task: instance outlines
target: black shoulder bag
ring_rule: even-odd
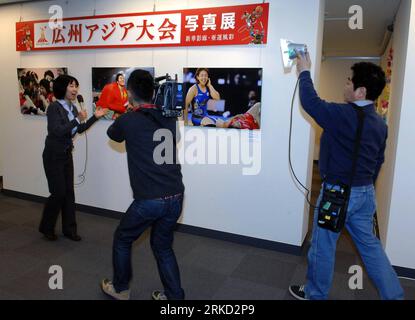
[[[323,192],[319,207],[318,208],[318,226],[320,227],[337,233],[341,231],[344,226],[346,218],[352,184],[356,171],[362,133],[364,116],[363,108],[356,105],[353,106],[357,113],[358,117],[358,125],[354,149],[352,168],[349,185],[341,183],[333,185],[327,185],[324,181],[323,186]]]

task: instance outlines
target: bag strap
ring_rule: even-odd
[[[353,103],[353,107],[357,113],[358,121],[358,125],[356,133],[356,137],[353,154],[353,158],[351,174],[350,179],[350,189],[352,186],[353,180],[356,173],[357,167],[357,162],[360,148],[361,144],[361,139],[363,130],[363,126],[365,114],[363,108],[364,107],[360,107]]]

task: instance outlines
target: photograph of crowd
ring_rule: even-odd
[[[41,115],[46,115],[47,109],[50,103],[56,100],[53,93],[53,81],[60,75],[67,74],[67,68],[18,68],[17,71],[19,91],[19,98],[20,112],[23,114]]]

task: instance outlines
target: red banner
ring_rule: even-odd
[[[256,44],[267,44],[267,35],[269,8],[269,3],[258,4],[173,11],[83,17],[65,18],[59,26],[56,21],[45,20],[21,22],[16,22],[16,51],[56,50],[61,49],[90,49],[95,48],[181,46],[202,46]]]

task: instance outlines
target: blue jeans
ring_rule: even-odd
[[[172,248],[174,229],[182,211],[183,195],[177,195],[166,199],[142,200],[135,200],[123,216],[118,227],[115,231],[113,245],[113,264],[114,272],[113,283],[117,292],[123,291],[129,289],[129,283],[132,277],[131,254],[132,244],[148,227],[152,226],[150,242],[152,250],[156,259],[159,273],[164,289],[166,295],[169,300],[180,300],[184,299],[184,292],[181,286],[180,275],[178,266],[175,255]]]
[[[377,288],[381,298],[386,300],[399,299],[403,299],[403,291],[396,273],[387,257],[379,240],[373,233],[373,219],[376,208],[375,191],[373,185],[358,187],[353,187],[351,191],[345,226],[350,234],[361,256],[366,269],[369,276]],[[314,300],[320,300],[327,299],[332,282],[334,269],[336,245],[340,234],[321,228],[317,225],[318,209],[315,210],[311,246],[308,253],[308,261],[307,282],[305,288],[306,298]],[[317,203],[319,204],[322,196],[322,191]]]

